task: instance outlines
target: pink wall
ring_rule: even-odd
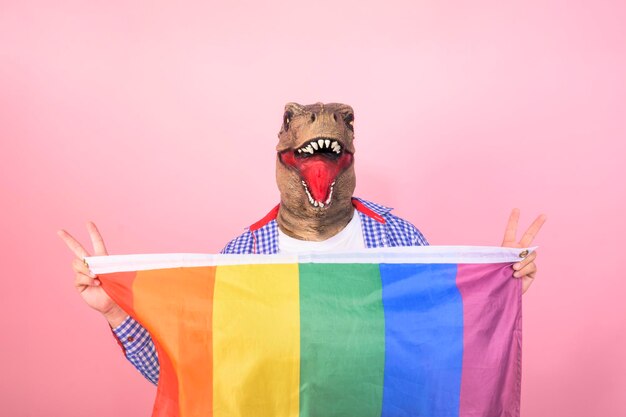
[[[10,416],[147,416],[156,390],[125,362],[102,317],[85,306],[72,285],[71,255],[54,232],[64,227],[86,241],[85,220],[94,219],[100,227],[112,253],[195,251],[212,253],[277,203],[273,152],[285,102],[342,101],[356,109],[358,195],[399,208],[395,212],[417,224],[433,244],[499,244],[510,208],[521,207],[523,228],[541,211],[549,218],[536,242],[540,247],[538,280],[524,297],[523,416],[626,416],[626,311],[623,294],[626,288],[621,260],[626,230],[626,145],[626,7],[619,1],[558,2],[552,1],[410,2],[317,1],[305,2],[234,2],[214,6],[199,1],[174,6],[172,2],[54,2],[0,2],[0,67],[1,313],[0,414]]]

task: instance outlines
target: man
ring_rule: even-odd
[[[280,203],[263,218],[249,227],[244,233],[227,244],[221,253],[256,254],[293,253],[314,251],[323,252],[381,247],[429,245],[416,226],[390,213],[391,209],[353,196],[356,183],[354,168],[354,111],[349,105],[335,103],[306,105],[287,103],[277,145],[276,176],[281,198]],[[116,305],[100,286],[100,281],[89,270],[82,259],[90,254],[66,231],[59,231],[60,236],[76,256],[72,264],[75,272],[75,286],[87,304],[104,315],[124,350],[127,358],[147,379],[156,384],[158,380],[159,366],[155,348],[148,332]],[[511,247],[528,247],[545,221],[545,216],[539,216],[519,241],[515,241],[519,210],[515,209],[510,216],[502,246]],[[527,290],[536,275],[535,251],[514,266],[514,277],[522,279],[523,293]],[[95,224],[89,222],[88,227],[95,255],[108,255],[103,240]]]

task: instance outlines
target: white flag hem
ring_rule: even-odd
[[[256,264],[320,263],[432,263],[469,264],[492,263],[511,263],[519,261],[536,250],[538,246],[527,248],[510,248],[483,246],[417,246],[411,247],[378,248],[347,252],[317,253],[312,252],[295,255],[253,255],[174,253],[156,254],[116,255],[86,257],[85,260],[94,274],[186,267],[197,267],[227,265]]]

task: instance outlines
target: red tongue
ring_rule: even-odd
[[[287,165],[296,169],[306,184],[313,199],[319,202],[325,203],[329,195],[331,185],[341,171],[350,165],[352,161],[352,154],[346,152],[342,152],[338,159],[322,155],[315,155],[303,158],[295,158],[293,150],[281,153],[281,160]]]
[[[322,156],[312,156],[298,164],[301,175],[305,181],[314,200],[325,203],[328,197],[330,190],[330,186],[339,173],[341,168],[339,163],[331,162],[326,158]]]

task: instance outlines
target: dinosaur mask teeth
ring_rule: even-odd
[[[331,153],[340,154],[342,150],[342,145],[337,141],[332,139],[324,138],[317,138],[319,139],[314,139],[306,143],[301,147],[297,149],[297,154],[306,156],[307,154],[312,155],[316,153]]]

